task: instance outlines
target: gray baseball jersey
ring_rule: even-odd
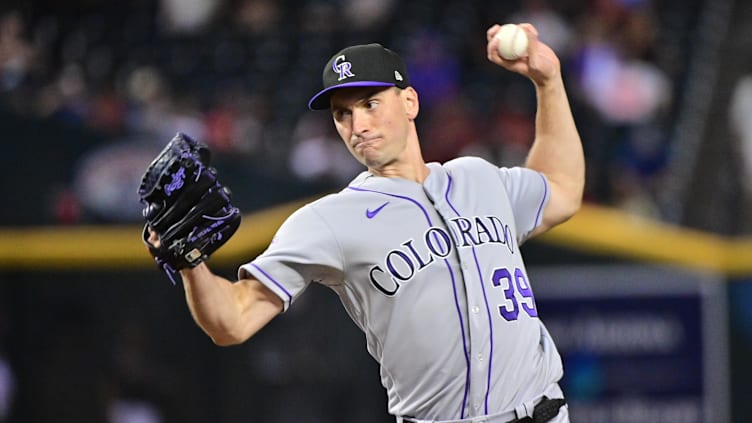
[[[560,392],[557,382],[562,375],[561,359],[538,315],[532,289],[518,246],[539,223],[549,196],[548,182],[543,175],[525,168],[500,168],[482,159],[465,157],[441,164],[429,162],[430,174],[422,185],[405,179],[378,177],[364,171],[345,189],[304,206],[287,219],[266,251],[239,270],[240,278],[252,274],[284,300],[285,311],[312,281],[323,284],[336,291],[351,319],[364,331],[369,352],[380,364],[381,381],[387,392],[390,414],[436,420],[454,420],[508,411],[545,393]]]

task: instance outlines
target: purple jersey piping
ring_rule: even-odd
[[[488,360],[488,366],[486,386],[486,392],[484,402],[484,413],[488,415],[488,403],[490,392],[490,387],[493,363],[494,350],[493,327],[491,314],[486,291],[475,246],[471,246],[478,276],[480,281],[480,285],[482,290],[488,319],[489,331],[490,350]],[[449,193],[451,189],[453,181],[451,175],[448,175],[448,185],[445,194],[445,201],[459,218],[461,215],[449,199]]]
[[[542,175],[544,174],[539,173],[543,181],[544,185],[544,194],[538,209],[536,216],[535,224],[534,228],[538,227],[540,224],[542,219],[542,215],[543,207],[547,197],[548,193],[548,182],[544,176]]]
[[[460,325],[460,329],[462,337],[463,348],[466,362],[466,380],[461,410],[461,418],[465,418],[465,406],[469,394],[470,376],[470,360],[466,334],[464,328],[464,321],[462,315],[457,292],[457,284],[454,272],[448,260],[443,259],[449,271],[453,289],[455,305]],[[416,205],[423,213],[429,226],[433,226],[431,218],[425,208],[417,201],[409,197],[390,193],[372,190],[350,186],[348,186],[348,189],[361,192],[370,192],[389,196],[406,200]],[[450,179],[450,187],[451,185],[451,177]]]
[[[273,283],[280,289],[288,296],[288,301],[291,302],[292,300],[292,295],[277,281],[270,275],[267,272],[262,269],[257,265],[253,263],[251,263],[252,268],[253,267],[261,273]]]

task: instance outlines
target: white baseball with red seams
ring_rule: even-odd
[[[527,35],[521,27],[515,24],[506,24],[501,26],[495,37],[498,41],[497,48],[500,56],[507,60],[515,60],[525,56],[527,52],[528,44],[528,40]]]

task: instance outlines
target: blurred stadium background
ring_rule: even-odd
[[[235,422],[389,422],[376,365],[367,355],[362,338],[330,292],[317,286],[248,344],[218,349],[192,322],[181,291],[155,269],[140,242],[140,208],[135,191],[146,164],[179,129],[205,141],[212,147],[216,165],[246,217],[239,233],[211,262],[218,272],[232,278],[238,264],[260,252],[281,220],[300,203],[340,187],[360,169],[336,138],[327,114],[306,111],[306,101],[319,84],[321,66],[332,53],[352,43],[378,41],[403,54],[421,97],[419,125],[428,160],[442,160],[460,154],[480,155],[505,166],[520,163],[531,140],[535,99],[530,83],[485,62],[485,28],[496,22],[533,22],[559,55],[589,162],[585,209],[570,222],[524,247],[542,315],[562,350],[567,374],[563,382],[574,422],[747,422],[752,412],[752,237],[752,3],[740,0],[511,0],[134,0],[130,2],[6,0],[0,4],[0,132],[3,146],[0,221],[0,422],[106,422],[110,423]]]

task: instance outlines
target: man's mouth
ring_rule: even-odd
[[[353,143],[353,147],[354,149],[366,147],[374,142],[380,138],[376,137],[370,137],[368,138],[359,138]]]

